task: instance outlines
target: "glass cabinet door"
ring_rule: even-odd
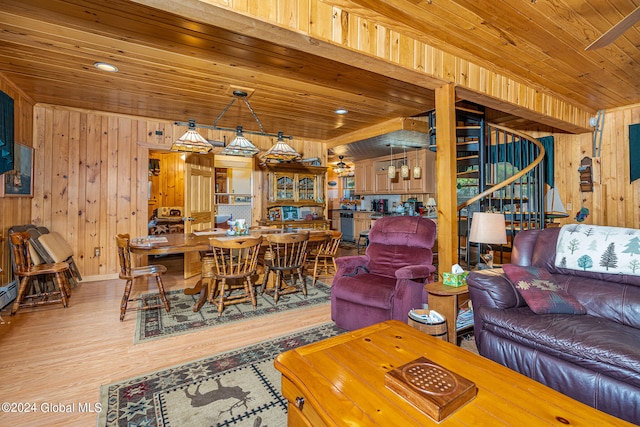
[[[277,201],[284,200],[294,200],[294,180],[292,174],[277,173],[277,171],[274,175],[274,181],[275,189],[274,187],[275,198]]]
[[[300,201],[311,201],[315,200],[316,196],[316,175],[298,175],[298,196]]]

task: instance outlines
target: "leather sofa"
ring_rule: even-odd
[[[375,221],[369,233],[369,241],[365,255],[336,257],[337,270],[332,283],[331,294],[331,317],[339,328],[353,330],[391,319],[407,322],[408,314],[412,308],[422,308],[423,303],[427,302],[427,295],[423,284],[434,281],[435,269],[432,250],[436,236],[436,225],[431,219],[413,216],[386,216]]]
[[[474,329],[477,348],[481,355],[519,372],[583,403],[630,422],[640,425],[640,276],[632,274],[612,274],[590,271],[596,269],[599,258],[595,258],[592,264],[582,262],[583,269],[562,268],[556,259],[557,243],[561,228],[521,231],[515,238],[511,260],[511,265],[539,267],[549,272],[555,283],[583,306],[587,314],[535,314],[523,298],[519,288],[510,281],[502,268],[470,272],[467,281],[474,312]],[[618,254],[630,248],[618,242]],[[634,230],[620,229],[621,233],[634,233]]]

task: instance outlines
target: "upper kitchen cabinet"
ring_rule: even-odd
[[[355,168],[356,194],[360,195],[373,194],[407,194],[436,193],[435,152],[428,150],[412,150],[406,152],[406,159],[404,153],[391,160],[390,156],[383,157],[357,162]],[[409,168],[409,176],[404,179],[401,175],[401,168],[405,161]],[[388,177],[388,168],[392,164],[396,167],[396,175],[392,178]],[[417,164],[421,167],[421,174],[418,179],[414,174],[414,168]]]
[[[355,194],[362,195],[375,194],[375,175],[373,162],[370,160],[365,160],[363,161],[355,162],[355,177],[354,175],[355,183]]]
[[[407,193],[436,193],[436,153],[429,150],[420,150],[407,155],[410,175],[410,179],[405,181],[406,189]],[[415,178],[414,173],[414,167],[417,165],[421,167],[421,178]]]

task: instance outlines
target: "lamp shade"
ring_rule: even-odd
[[[196,131],[196,124],[194,119],[190,119],[188,123],[188,131],[172,144],[171,150],[185,152],[208,153],[213,147],[209,142]]]
[[[409,167],[406,163],[402,165],[400,169],[401,171],[401,177],[404,178],[408,178],[409,176]]]
[[[227,146],[222,150],[221,154],[226,155],[241,156],[250,157],[258,153],[260,150],[256,147],[243,135],[242,130],[242,126],[238,126],[236,132],[236,138]]]
[[[428,207],[435,207],[437,205],[436,201],[433,197],[429,197],[426,204]]]
[[[415,179],[420,179],[421,177],[421,167],[417,165],[413,167],[413,175]]]
[[[473,214],[469,239],[469,242],[491,244],[507,244],[505,221],[504,214],[499,213],[481,212],[477,212]]]
[[[299,160],[302,156],[284,141],[283,132],[278,132],[278,138],[276,144],[271,147],[262,157],[266,160],[275,160],[286,161]]]

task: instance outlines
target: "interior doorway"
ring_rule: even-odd
[[[148,193],[148,235],[160,235],[170,233],[184,233],[185,201],[184,186],[185,172],[185,157],[183,153],[155,150],[149,150]],[[184,272],[184,257],[181,253],[172,255],[158,255],[149,260],[150,263],[165,265],[170,272]]]

